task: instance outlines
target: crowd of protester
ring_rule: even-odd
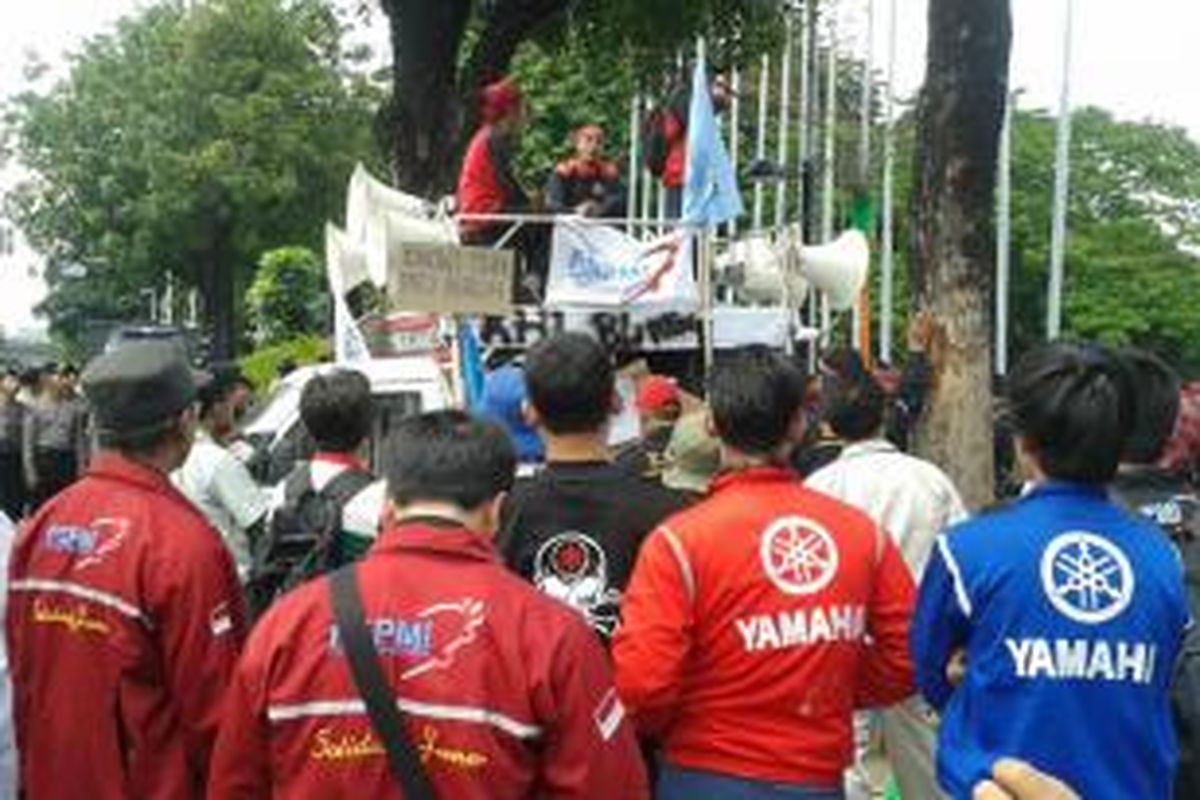
[[[634,398],[642,436],[614,448],[609,429],[622,401],[610,353],[586,334],[554,335],[489,375],[476,411],[436,410],[406,418],[385,441],[371,442],[371,385],[353,369],[326,370],[305,383],[298,410],[316,449],[272,492],[252,480],[236,431],[248,401],[245,381],[231,369],[197,375],[170,344],[134,341],[92,361],[79,379],[95,446],[79,479],[47,456],[85,428],[83,407],[65,380],[30,400],[10,375],[0,393],[3,466],[24,476],[27,462],[64,485],[38,502],[26,492],[10,513],[23,521],[11,550],[5,617],[15,742],[0,741],[0,772],[28,798],[663,798],[863,798],[879,796],[889,775],[903,798],[1195,798],[1199,792],[1200,650],[1192,620],[1200,593],[1200,520],[1189,390],[1167,364],[1146,352],[1058,342],[1026,354],[1008,376],[998,406],[1022,491],[972,515],[945,471],[905,451],[938,365],[928,320],[916,323],[905,374],[870,368],[851,353],[829,353],[811,378],[795,360],[760,347],[722,355],[698,398],[664,375],[641,376]]]

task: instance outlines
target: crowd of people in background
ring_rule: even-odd
[[[75,480],[88,456],[88,440],[85,407],[77,391],[78,373],[72,366],[49,363],[33,368],[8,367],[0,378],[0,507],[11,520],[17,520],[37,508]]]
[[[639,436],[613,445],[611,425],[623,406],[613,354],[585,333],[555,334],[487,374],[475,409],[429,411],[405,419],[385,441],[372,441],[372,386],[361,373],[340,367],[308,377],[298,411],[312,448],[273,489],[254,479],[255,445],[240,438],[251,387],[230,365],[197,374],[171,343],[129,342],[96,358],[80,376],[69,366],[5,373],[0,386],[0,549],[9,557],[5,620],[13,704],[0,744],[0,793],[35,798],[299,798],[363,796],[429,798],[865,799],[882,795],[881,762],[902,798],[1143,799],[1200,797],[1200,637],[1191,621],[1200,605],[1200,392],[1151,353],[1060,342],[1026,354],[1005,381],[996,411],[1001,505],[968,510],[949,474],[908,452],[938,371],[940,326],[917,314],[902,371],[843,349],[822,353],[811,376],[797,359],[758,346],[722,354],[696,395],[668,375],[638,373],[632,398]],[[480,127],[468,146],[456,195],[463,244],[514,246],[523,256],[516,297],[536,302],[546,282],[548,231],[502,218],[537,207],[518,179],[513,161],[527,109],[519,87],[504,80],[484,90]],[[604,129],[589,123],[571,132],[572,154],[553,169],[544,193],[546,211],[610,220],[626,215],[620,167],[604,155]],[[647,118],[643,159],[665,188],[668,216],[679,216],[689,98],[682,88]],[[710,88],[718,112],[731,96],[719,74]]]
[[[1008,378],[999,409],[1023,487],[1018,495],[972,515],[943,470],[904,451],[938,358],[925,321],[916,321],[905,375],[870,368],[851,353],[830,353],[812,378],[795,359],[758,347],[722,354],[699,397],[662,375],[641,375],[634,398],[642,436],[614,448],[609,429],[621,403],[616,365],[596,339],[571,333],[550,337],[489,374],[478,411],[436,410],[406,418],[386,441],[370,442],[370,384],[354,369],[325,370],[304,384],[299,415],[316,448],[273,493],[257,486],[240,458],[237,421],[247,404],[246,383],[231,369],[197,375],[170,344],[136,341],[95,359],[81,376],[95,444],[85,474],[26,515],[11,555],[6,616],[18,782],[28,798],[345,797],[474,798],[870,798],[882,793],[881,763],[903,798],[1182,798],[1196,796],[1200,665],[1192,617],[1198,605],[1200,503],[1187,465],[1196,466],[1186,389],[1168,365],[1149,353],[1059,342],[1025,355]],[[72,397],[59,387],[42,402],[47,409]],[[4,409],[19,403],[10,381]]]

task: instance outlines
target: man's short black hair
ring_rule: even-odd
[[[573,332],[555,335],[539,342],[526,357],[525,370],[529,401],[541,419],[541,424],[553,434],[590,433],[601,429],[610,417],[615,386],[615,373],[608,355],[598,341],[586,334]]]
[[[1155,354],[1139,349],[1131,348],[1121,352],[1120,356],[1128,371],[1135,391],[1135,413],[1126,445],[1123,460],[1132,464],[1153,464],[1159,459],[1174,430],[1180,407],[1181,382],[1177,373]]]
[[[882,429],[886,400],[883,389],[875,378],[865,371],[854,377],[847,376],[831,381],[830,394],[826,401],[825,419],[836,435],[852,442],[861,441],[878,435]]]
[[[1094,484],[1107,483],[1115,475],[1124,450],[1134,414],[1133,390],[1124,366],[1115,354],[1099,345],[1056,342],[1032,351],[1020,359],[1007,382],[1005,416],[1015,432],[1025,439],[1043,472],[1050,478]]]
[[[304,426],[320,450],[332,452],[353,452],[368,438],[372,419],[371,385],[362,372],[346,369],[337,369],[312,376],[305,385],[301,396],[300,413]]]
[[[459,410],[446,410],[413,416],[401,421],[383,447],[383,468],[392,498],[400,505],[423,501],[452,503],[464,511],[473,510],[511,488],[514,480],[517,458],[512,442],[503,428],[492,422],[472,417]]]
[[[236,385],[229,375],[214,373],[209,381],[197,389],[197,401],[199,405],[199,414],[202,419],[208,415],[215,405],[226,400],[232,393]]]
[[[709,402],[718,436],[726,445],[749,455],[765,456],[774,454],[786,441],[792,424],[803,403],[805,387],[805,373],[790,361],[764,347],[756,346],[740,350],[714,368],[710,379]]]

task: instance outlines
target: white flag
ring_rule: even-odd
[[[347,235],[331,223],[327,223],[325,231],[327,272],[334,311],[334,360],[338,363],[349,363],[371,359],[368,346],[346,302],[346,290],[364,281],[367,273],[365,253],[349,239]]]

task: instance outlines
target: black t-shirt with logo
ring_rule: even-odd
[[[518,481],[502,511],[499,546],[507,565],[545,593],[573,606],[603,638],[610,638],[617,625],[621,595],[629,580],[642,541],[662,520],[686,505],[685,497],[607,462],[550,463],[533,478]]]

